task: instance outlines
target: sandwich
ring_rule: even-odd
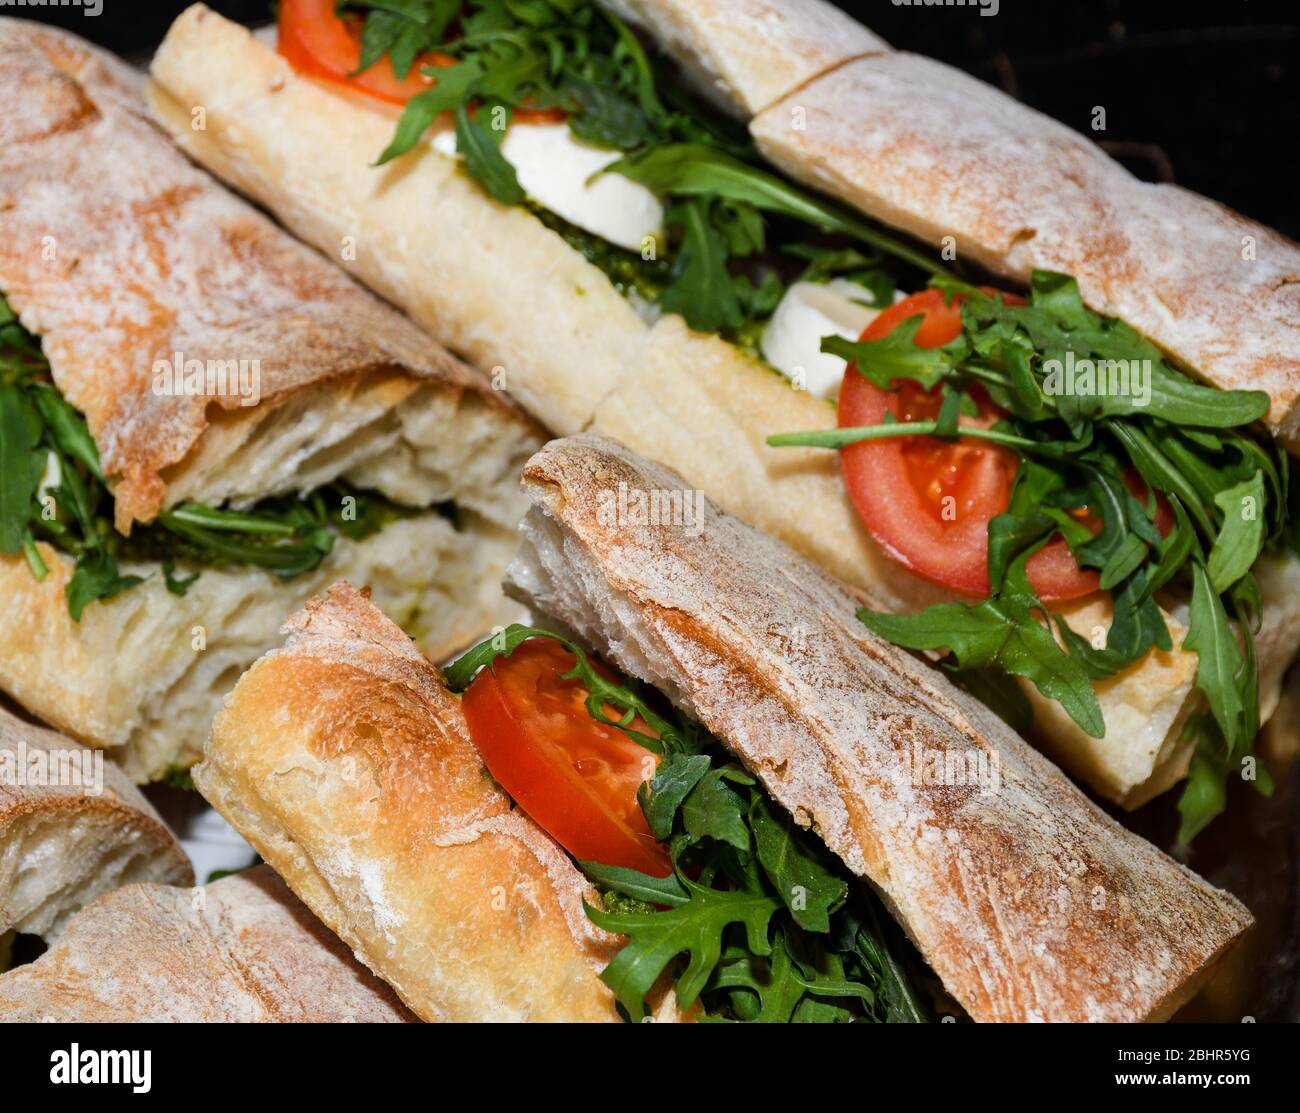
[[[137,882],[184,886],[193,884],[193,873],[186,854],[151,805],[125,775],[98,752],[66,737],[30,724],[0,707],[0,971],[5,967],[4,952],[18,934],[36,936],[50,944],[79,909],[110,889]]]
[[[137,782],[184,774],[229,684],[273,642],[283,614],[344,574],[372,587],[375,600],[435,657],[453,652],[513,612],[495,584],[513,546],[518,467],[538,442],[536,428],[492,384],[447,353],[407,320],[190,164],[145,115],[137,73],[69,35],[0,19],[0,81],[10,107],[0,122],[0,467],[0,687],[34,714],[91,746],[106,748]]]
[[[383,983],[353,959],[336,937],[315,920],[269,868],[257,867],[198,888],[152,883],[131,884],[99,897],[73,917],[60,939],[38,959],[0,976],[0,1018],[6,1022],[153,1023],[254,1023],[258,1022],[361,1023],[407,1022],[414,1019]]]
[[[363,246],[343,264],[463,357],[505,376],[514,395],[555,434],[603,433],[673,467],[726,508],[791,545],[861,593],[864,623],[894,643],[930,655],[1101,795],[1132,809],[1183,780],[1181,837],[1189,840],[1222,810],[1228,777],[1270,787],[1252,745],[1299,641],[1300,564],[1292,553],[1288,458],[1300,426],[1300,249],[1272,231],[1179,188],[1142,184],[1081,136],[945,65],[901,53],[820,0],[709,3],[657,0],[512,5],[493,0],[403,5],[285,0],[272,46],[198,4],[178,18],[151,65],[150,105],[176,143],[324,251],[350,239]]]
[[[587,433],[549,443],[524,468],[529,509],[507,583],[543,625],[504,627],[439,672],[356,589],[340,583],[288,621],[286,645],[264,656],[235,686],[193,775],[197,786],[318,916],[424,1020],[555,1020],[918,1021],[942,1011],[979,1020],[1137,1020],[1167,1017],[1201,982],[1252,921],[1245,909],[1109,817],[983,705],[858,622],[852,593],[799,555],[702,498],[670,470]]]

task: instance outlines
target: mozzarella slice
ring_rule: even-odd
[[[512,122],[507,130],[501,146],[502,156],[514,167],[521,187],[528,196],[557,216],[619,247],[640,253],[647,237],[658,239],[663,225],[663,206],[655,195],[643,186],[617,174],[602,175],[590,181],[591,176],[622,157],[621,152],[584,143],[573,136],[566,123],[532,123]],[[430,141],[435,149],[452,157],[457,153],[455,131],[446,126],[435,133]]]
[[[847,364],[840,357],[819,351],[822,338],[833,334],[855,340],[880,311],[859,303],[869,296],[864,287],[845,279],[835,279],[828,283],[798,282],[791,286],[782,299],[763,333],[761,349],[765,359],[775,368],[790,378],[797,386],[819,397],[831,399],[836,398]]]

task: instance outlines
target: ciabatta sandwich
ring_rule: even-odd
[[[0,121],[0,554],[0,686],[40,717],[94,746],[107,747],[136,780],[153,779],[193,762],[220,698],[239,674],[272,643],[282,614],[343,575],[372,586],[375,599],[435,656],[451,653],[508,612],[495,583],[513,545],[518,467],[538,442],[534,427],[499,391],[334,267],[189,163],[144,115],[139,74],[68,34],[0,19],[0,81],[8,108]]]
[[[605,439],[584,435],[552,442],[527,464],[524,483],[531,504],[508,580],[548,626],[505,628],[440,673],[356,589],[340,584],[287,623],[288,643],[260,660],[236,685],[193,776],[201,791],[324,921],[424,1019],[597,1020],[651,1015],[800,1021],[924,1019],[934,1014],[927,969],[975,1020],[1139,1020],[1166,1016],[1185,1000],[1252,920],[1244,908],[1108,817],[983,705],[863,628],[848,590],[786,547],[720,510],[668,471]]]
[[[903,645],[945,651],[969,683],[1100,793],[1132,808],[1186,777],[1184,837],[1217,815],[1227,776],[1270,784],[1251,747],[1296,647],[1300,565],[1290,553],[1286,450],[1296,440],[1300,249],[1268,229],[1179,189],[1142,184],[1083,137],[946,66],[897,52],[824,2],[646,0],[513,7],[479,0],[395,14],[382,4],[285,0],[273,46],[197,4],[178,19],[152,64],[151,104],[170,134],[198,160],[270,208],[296,233],[340,261],[460,354],[497,373],[553,432],[600,431],[671,465],[729,509],[791,545],[864,593],[876,631]],[[882,426],[911,415],[906,433]]]

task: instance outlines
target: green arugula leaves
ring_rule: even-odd
[[[1026,560],[1039,546],[1022,554],[1008,572],[1001,589],[979,604],[938,604],[914,615],[894,615],[862,608],[858,612],[859,619],[879,637],[908,649],[951,651],[959,668],[991,669],[1028,679],[1045,697],[1057,701],[1089,736],[1103,737],[1105,724],[1087,672],[1082,664],[1059,648],[1047,624],[1046,611],[1029,586],[1024,570]]]
[[[0,552],[24,554],[34,576],[42,580],[49,571],[35,543],[42,540],[75,560],[65,591],[70,615],[78,622],[89,603],[110,598],[143,582],[142,576],[121,573],[120,560],[159,562],[168,592],[183,596],[198,574],[176,575],[174,562],[181,560],[200,568],[236,564],[256,565],[287,578],[315,569],[331,551],[337,534],[360,540],[397,518],[412,513],[381,497],[336,482],[307,496],[264,500],[248,513],[183,503],[162,512],[154,522],[136,527],[129,538],[118,533],[112,524],[112,496],[105,481],[95,443],[81,414],[58,393],[37,340],[23,329],[6,300],[0,294]]]
[[[1250,754],[1257,725],[1257,671],[1251,639],[1254,585],[1250,571],[1263,551],[1289,537],[1287,457],[1251,426],[1268,411],[1268,395],[1257,391],[1221,391],[1195,383],[1169,364],[1158,349],[1125,323],[1088,311],[1073,277],[1036,271],[1026,305],[941,277],[932,284],[961,300],[962,334],[941,348],[923,349],[914,342],[920,318],[908,320],[882,339],[862,343],[827,337],[821,347],[851,361],[875,386],[889,390],[905,379],[946,394],[937,420],[776,435],[769,444],[835,447],[905,435],[982,438],[1014,449],[1021,459],[1009,508],[988,524],[990,597],[977,605],[944,604],[906,617],[863,612],[861,618],[878,635],[911,649],[950,649],[955,667],[991,670],[1027,678],[1045,695],[1056,699],[1084,731],[1097,737],[1104,728],[1090,683],[1115,675],[1153,649],[1173,648],[1155,594],[1173,589],[1191,595],[1191,621],[1184,647],[1198,654],[1196,685],[1209,707],[1211,728],[1198,727],[1201,750],[1185,800],[1184,833],[1203,827],[1220,795],[1207,785],[1212,770],[1225,771]],[[1048,614],[1031,592],[1022,568],[1028,554],[1055,538],[1064,538],[1081,569],[1094,569],[1113,602],[1112,622],[1101,647]],[[957,428],[956,405],[978,387],[1007,415],[990,429]],[[1156,523],[1173,519],[1164,536]]]
[[[434,84],[408,101],[390,142],[376,162],[381,165],[410,151],[439,116],[452,113],[466,169],[497,200],[512,205],[526,201],[515,174],[501,155],[500,144],[510,112],[524,108],[560,108],[575,138],[624,154],[601,173],[620,175],[645,186],[665,201],[669,281],[635,288],[667,311],[680,313],[693,329],[720,334],[751,352],[758,352],[761,329],[783,295],[790,268],[779,256],[823,257],[811,280],[845,269],[869,291],[872,304],[886,305],[897,285],[886,259],[929,275],[950,275],[931,254],[887,233],[846,208],[803,189],[764,167],[745,133],[681,94],[678,80],[663,80],[665,63],[647,54],[637,37],[619,18],[587,0],[347,0],[345,7],[364,16],[362,68],[385,63],[385,52],[399,77],[407,72],[420,51],[438,51],[439,64],[421,70]],[[612,264],[611,279],[624,291],[629,261],[610,251],[585,252],[597,265]],[[779,234],[775,252],[764,253],[765,240],[773,229]],[[840,241],[832,246],[807,241],[830,236]]]
[[[675,869],[666,879],[596,862],[577,863],[603,894],[603,909],[587,905],[587,914],[600,927],[628,938],[602,976],[631,1020],[645,1017],[647,996],[666,973],[673,977],[678,1004],[685,1010],[700,1001],[706,1020],[825,1022],[837,1021],[918,1022],[929,1018],[909,975],[908,949],[867,887],[853,881],[814,835],[797,827],[699,725],[626,677],[609,678],[575,642],[549,631],[515,624],[472,649],[443,671],[449,689],[463,692],[478,672],[534,636],[556,639],[574,655],[574,668],[564,674],[588,688],[587,713],[662,755],[656,773],[638,797],[654,837],[668,847]],[[632,727],[637,716],[656,732],[654,739]]]

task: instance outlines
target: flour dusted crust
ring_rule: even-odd
[[[585,435],[552,442],[527,465],[524,485],[535,504],[523,526],[526,545],[511,572],[518,594],[689,710],[735,753],[800,824],[812,827],[857,875],[873,881],[947,988],[976,1020],[1139,1020],[1167,1016],[1252,921],[1245,908],[1110,819],[993,714],[901,651],[874,638],[854,618],[854,599],[841,585],[781,544],[707,503],[702,533],[678,524],[620,520],[609,512],[611,490],[683,492],[680,477],[610,441]],[[912,766],[918,748],[963,759],[977,752],[998,763],[999,787],[986,793],[976,784],[925,785]]]
[[[1268,425],[1294,451],[1300,443],[1300,247],[1271,230],[1184,189],[1140,183],[1083,136],[952,67],[915,55],[897,53],[861,58],[820,77],[755,117],[750,128],[764,156],[795,178],[846,200],[860,209],[933,245],[952,236],[959,256],[1023,283],[1037,267],[1076,275],[1085,301],[1097,312],[1119,317],[1149,337],[1190,371],[1221,388],[1267,390],[1273,402]]]
[[[820,0],[600,0],[601,6],[650,34],[665,52],[676,60],[700,91],[718,105],[746,119],[819,74],[857,56],[888,51],[888,44],[835,6]]]
[[[380,372],[430,380],[451,391],[475,393],[504,417],[510,412],[502,397],[408,322],[189,163],[145,116],[138,77],[116,60],[70,35],[3,18],[0,22],[0,93],[15,109],[0,116],[0,286],[26,327],[40,337],[60,392],[86,415],[114,491],[118,528],[153,517],[166,501],[165,470],[183,461],[221,410],[250,421],[256,410],[235,397],[155,394],[153,368],[157,360],[259,360],[261,406],[270,407],[307,387]]]
[[[364,248],[349,266],[366,282],[408,310],[440,339],[486,367],[501,366],[510,389],[558,434],[590,428],[669,464],[733,513],[777,536],[857,588],[878,608],[908,611],[937,600],[941,594],[881,554],[848,502],[834,452],[767,448],[766,434],[831,425],[833,412],[719,339],[690,332],[675,314],[649,328],[637,320],[604,276],[527,213],[501,209],[467,178],[426,150],[382,171],[368,165],[390,135],[393,121],[294,73],[243,29],[196,5],[177,21],[154,62],[154,107],[180,145],[279,214],[298,233],[325,249],[352,231]],[[957,237],[963,253],[989,264],[1020,251],[1021,207],[1051,195],[1057,199],[1034,212],[1041,242],[1066,214],[1072,224],[1060,248],[1112,253],[1119,240],[1080,239],[1077,233],[1116,227],[1112,195],[1131,197],[1138,183],[1080,136],[937,64],[870,50],[845,32],[846,54],[868,55],[833,68],[756,118],[753,129],[779,161],[795,107],[809,112],[803,147],[790,147],[791,170],[808,176],[834,120],[847,160],[878,130],[905,125],[922,110],[916,105],[888,116],[822,94],[875,67],[922,67],[931,80],[916,96],[918,104],[968,98],[970,110],[945,118],[932,163],[951,153],[954,177],[917,183],[892,165],[910,155],[906,144],[881,147],[873,175],[898,174],[895,207],[880,215],[924,236],[946,235],[946,225],[918,223],[912,193],[955,208],[976,231]],[[1187,680],[1190,658],[1149,656],[1099,693],[1106,721],[1118,727],[1100,746],[1085,739],[1048,704],[1040,707],[1049,740],[1098,791],[1130,805],[1184,772],[1187,754],[1173,734],[1193,705]],[[640,22],[680,57],[735,63],[739,71],[761,56],[779,74],[777,43],[813,5],[785,4],[779,17],[761,0],[727,5],[621,0],[613,9]],[[984,142],[966,142],[950,120],[967,118],[1017,156],[1015,176],[993,175]],[[849,162],[846,181],[815,174],[815,183],[854,202],[857,167]],[[1158,252],[1175,269],[1191,235],[1169,233]],[[1173,199],[1160,190],[1140,194],[1169,205],[1164,220],[1208,202]],[[1226,328],[1221,343],[1245,349],[1258,330]],[[1132,723],[1144,725],[1141,746],[1115,746]],[[985,187],[967,201],[962,158]],[[208,130],[190,129],[189,109],[207,106]],[[1008,140],[1001,117],[1033,123]],[[1281,242],[1267,234],[1259,241],[1261,261]],[[1270,651],[1288,661],[1294,646],[1278,642]],[[733,79],[733,101],[743,103],[742,76]]]
[[[178,888],[160,884],[133,884],[101,897],[78,913],[55,945],[34,962],[0,976],[0,1019],[13,1022],[129,1023],[133,1022],[236,1023],[259,1022],[408,1022],[416,1020],[385,984],[357,962],[344,945],[305,908],[269,868],[261,866],[199,888]]]
[[[180,146],[209,168],[271,209],[289,229],[336,259],[345,236],[355,242],[355,258],[339,258],[340,263],[408,313],[436,339],[495,376],[532,414],[556,432],[573,432],[585,426],[595,402],[609,390],[645,339],[647,328],[601,273],[528,212],[495,203],[451,160],[425,144],[381,169],[372,164],[391,139],[395,121],[296,73],[284,59],[240,27],[197,3],[176,20],[152,63],[150,97],[156,116]],[[193,131],[191,111],[197,106],[206,112],[205,131]]]
[[[78,910],[104,892],[125,884],[148,881],[180,885],[193,884],[193,874],[185,853],[149,803],[118,768],[100,756],[97,769],[93,752],[62,735],[30,724],[0,707],[0,764],[7,770],[0,782],[0,936],[12,931],[54,939]]]
[[[440,675],[360,593],[343,583],[288,622],[286,647],[265,656],[242,678],[216,720],[203,762],[193,769],[196,785],[326,924],[420,1016],[429,1020],[615,1020],[613,997],[597,975],[614,953],[614,939],[586,920],[580,901],[592,891],[557,846],[511,804],[489,776],[469,738],[458,700],[443,688]]]

